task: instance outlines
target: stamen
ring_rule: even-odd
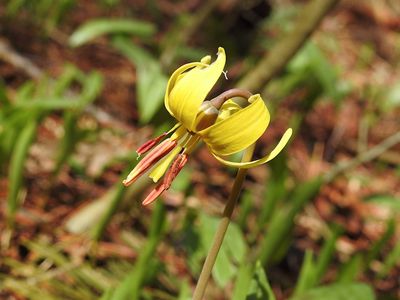
[[[142,205],[145,206],[151,203],[157,199],[166,189],[164,183],[162,183],[160,184],[150,192],[150,194],[143,200]]]
[[[147,197],[143,200],[142,205],[147,205],[151,203],[157,199],[163,192],[169,189],[173,181],[182,169],[187,162],[188,159],[187,154],[179,154],[172,164],[170,168],[164,178],[163,182],[153,189]]]
[[[177,141],[173,140],[167,139],[155,147],[145,158],[140,161],[123,182],[124,185],[127,186],[131,184],[159,160],[167,154],[177,145]]]
[[[163,139],[163,138],[171,133],[175,132],[181,125],[182,124],[178,123],[174,125],[169,131],[165,132],[159,136],[150,140],[146,142],[137,149],[138,158],[143,154],[144,154],[150,150]],[[173,139],[175,138],[170,138]]]
[[[170,168],[164,178],[163,182],[165,185],[167,190],[170,186],[171,186],[172,182],[176,177],[187,162],[188,158],[187,159],[187,154],[179,154],[175,160],[172,164]]]
[[[167,132],[164,132],[163,134],[157,137],[146,142],[137,149],[136,151],[139,156],[145,153],[146,153],[156,145],[161,140],[167,135]]]

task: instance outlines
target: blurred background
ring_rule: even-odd
[[[220,165],[204,146],[197,149],[170,189],[154,204],[142,208],[141,201],[154,184],[146,177],[126,189],[120,182],[137,162],[135,151],[143,142],[169,128],[175,122],[164,108],[163,99],[168,78],[177,67],[210,54],[214,57],[219,45],[226,49],[228,80],[221,78],[210,97],[237,86],[247,87],[254,93],[261,93],[271,113],[271,124],[257,144],[255,157],[260,157],[274,146],[287,127],[294,128],[294,136],[284,152],[270,163],[250,170],[232,222],[216,263],[205,299],[274,299],[389,300],[400,299],[400,226],[400,145],[400,2],[396,0],[331,1],[325,0],[174,1],[92,0],[1,0],[0,8],[0,299],[190,299],[237,170]],[[321,19],[282,65],[266,78],[253,73],[277,49],[286,49],[284,42],[312,18],[303,17],[314,13],[325,3],[333,7],[320,14]]]

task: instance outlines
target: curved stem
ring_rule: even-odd
[[[202,270],[196,287],[193,296],[193,300],[201,300],[203,297],[209,279],[219,251],[223,241],[232,216],[232,214],[241,190],[247,171],[247,169],[239,169],[235,179],[234,184],[232,190],[225,207],[222,218],[220,222],[214,237],[213,243],[209,251]],[[254,144],[247,148],[242,158],[242,162],[246,162],[251,160],[254,150],[255,144]]]
[[[236,97],[241,97],[247,99],[253,95],[248,90],[236,88],[234,88],[226,91],[222,93],[216,97],[210,100],[211,104],[218,109],[221,107],[224,102],[231,98]]]

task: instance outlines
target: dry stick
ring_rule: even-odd
[[[330,182],[340,174],[347,170],[366,162],[370,161],[374,159],[382,154],[392,147],[400,143],[400,132],[397,132],[380,143],[367,151],[360,154],[353,159],[339,164],[332,168],[323,178],[326,183]]]
[[[198,281],[195,291],[194,290],[193,300],[199,300],[203,297],[210,275],[218,254],[231,219],[233,211],[240,193],[247,171],[247,169],[239,169],[230,195],[223,213],[223,215],[218,227],[210,250],[209,251]],[[246,150],[243,156],[242,162],[246,162],[251,160],[254,151],[255,143],[248,148]]]
[[[259,90],[274,76],[281,71],[286,64],[301,47],[322,19],[339,0],[314,0],[303,9],[294,27],[295,29],[273,47],[269,53],[265,56],[254,70],[239,83],[239,87],[251,90]],[[221,246],[227,229],[247,171],[239,168],[234,184],[233,188],[225,208],[212,245],[202,269],[197,285],[194,292],[193,300],[202,300],[214,264]],[[246,150],[243,160],[250,160],[254,151],[254,144]]]
[[[302,46],[318,25],[323,18],[335,4],[339,3],[339,0],[315,0],[312,1],[304,7],[298,19],[294,25],[294,29],[285,36],[271,49],[250,73],[239,82],[239,87],[248,89],[251,91],[259,90],[270,80],[276,75],[281,72],[287,63]]]
[[[43,77],[44,73],[33,63],[28,59],[20,55],[16,52],[13,49],[7,42],[1,39],[0,42],[0,60],[3,60],[22,70],[33,79],[38,79]]]

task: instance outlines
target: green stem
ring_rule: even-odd
[[[196,287],[193,296],[193,300],[201,300],[203,297],[209,279],[219,251],[223,241],[232,216],[232,214],[241,190],[247,171],[246,169],[239,169],[235,179],[234,184],[232,190],[225,207],[222,218],[220,222],[214,237],[213,243],[209,251],[202,270]],[[255,145],[254,144],[247,148],[243,156],[242,162],[250,161],[253,154]]]

